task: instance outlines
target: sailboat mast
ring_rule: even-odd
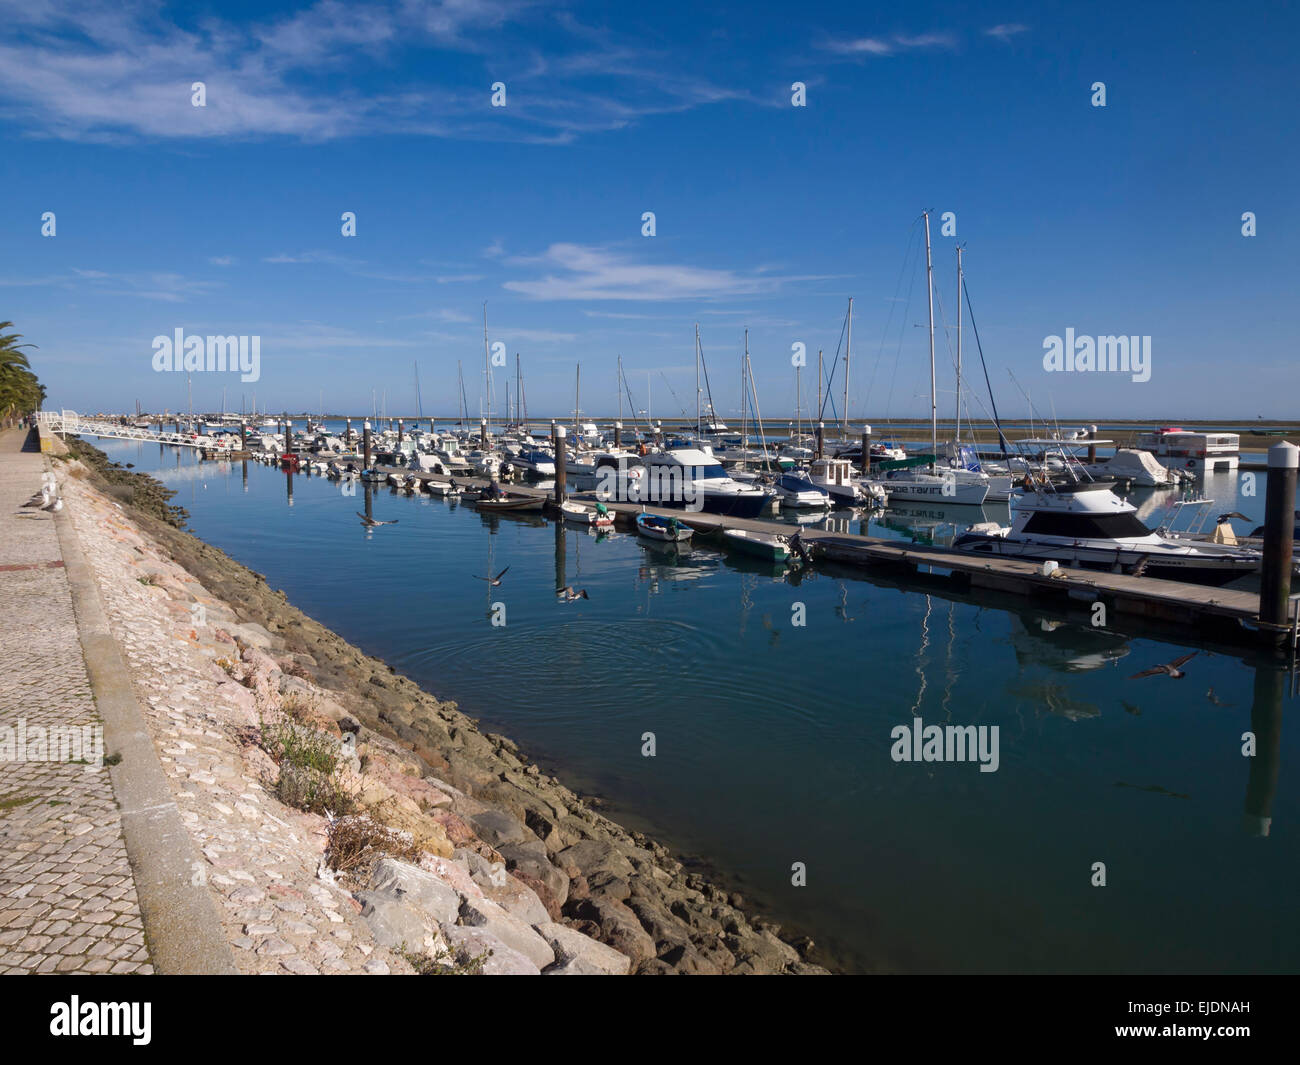
[[[844,395],[843,426],[842,434],[846,442],[848,438],[849,398],[849,375],[851,355],[853,297],[850,297],[848,302],[847,331],[845,365]]]
[[[699,325],[695,322],[695,366],[697,409],[696,430],[697,444],[702,431],[701,416],[701,404],[702,396],[700,386],[700,350]]]
[[[962,399],[961,388],[962,366],[962,303],[961,296],[963,285],[962,260],[962,249],[960,245],[956,247],[958,284],[957,291],[957,345],[956,390],[957,396],[954,441],[959,447],[960,439],[961,405]]]
[[[744,331],[744,352],[742,362],[741,388],[742,438],[742,450],[748,450],[747,391],[748,339],[748,331],[747,326]]]
[[[616,381],[618,397],[618,421],[622,421],[623,376],[621,355],[620,353],[617,358],[618,364],[618,380]]]
[[[933,274],[930,238],[929,211],[924,213],[927,269],[927,286],[929,317],[929,341],[931,392],[932,450],[931,467],[933,471],[937,451],[937,421],[934,328],[933,287],[932,273]]]
[[[490,360],[486,306],[486,300],[483,305],[484,341],[485,356],[484,371],[484,382],[486,410],[483,416],[486,417],[489,433],[491,428],[491,403]]]
[[[574,434],[575,448],[579,435],[580,393],[580,363],[576,365],[575,390],[574,427]]]

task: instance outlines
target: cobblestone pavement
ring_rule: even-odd
[[[244,973],[343,974],[411,972],[404,958],[376,944],[350,893],[318,873],[324,849],[325,819],[284,806],[261,783],[263,753],[240,739],[260,722],[253,692],[233,680],[219,663],[240,657],[231,630],[253,639],[231,611],[135,526],[118,505],[72,476],[62,490],[84,553],[96,580],[112,633],[122,651],[148,729],[199,858],[194,877],[209,888],[238,970]]]
[[[0,760],[0,972],[152,972],[139,907],[109,773],[104,768],[67,760],[76,756],[76,749],[50,750],[48,729],[76,727],[81,740],[101,735],[52,514],[21,507],[40,487],[47,465],[39,451],[23,451],[26,432],[0,432]]]

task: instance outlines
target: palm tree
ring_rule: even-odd
[[[21,344],[22,334],[4,332],[13,327],[13,322],[3,320],[0,324],[0,419],[7,421],[18,411],[38,409],[46,392],[30,369],[30,363],[22,348],[35,348],[33,344]]]

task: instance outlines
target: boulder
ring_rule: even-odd
[[[535,929],[551,948],[555,956],[557,965],[547,970],[547,974],[569,974],[628,975],[631,965],[630,959],[612,948],[567,926],[552,922],[545,922],[537,925]]]
[[[618,877],[629,877],[635,872],[632,865],[612,844],[588,839],[575,844],[560,851],[555,855],[554,864],[569,877],[584,875],[590,882],[594,873],[603,872]]]
[[[539,970],[555,962],[554,951],[544,939],[525,922],[513,916],[497,904],[487,899],[466,899],[459,910],[463,926],[480,928],[503,942],[506,946],[528,958]]]
[[[423,910],[400,899],[378,892],[362,892],[357,895],[362,904],[361,915],[379,945],[394,949],[404,949],[416,953],[437,954],[441,943],[439,926]]]
[[[633,912],[621,903],[611,899],[586,899],[576,905],[573,915],[576,919],[589,921],[600,928],[598,939],[628,957],[634,967],[638,967],[644,962],[657,957],[656,944],[641,926]]]
[[[538,890],[544,901],[548,895],[560,906],[564,905],[568,895],[568,877],[550,862],[543,845],[537,840],[530,843],[515,843],[502,846],[497,848],[510,870],[518,875],[537,890],[532,881],[540,882],[545,888],[545,892]]]
[[[370,894],[381,894],[394,900],[416,906],[427,914],[438,924],[454,923],[460,907],[460,896],[452,885],[432,872],[392,858],[384,858],[376,863],[370,879]]]
[[[541,970],[530,959],[507,945],[483,928],[452,925],[445,929],[445,935],[453,955],[458,962],[464,963],[475,957],[489,955],[483,963],[481,972],[485,975],[539,975]]]
[[[551,922],[550,914],[538,895],[533,889],[512,875],[507,874],[496,882],[482,888],[482,895],[528,926]]]
[[[468,818],[480,837],[498,849],[503,845],[525,843],[536,840],[536,836],[517,819],[501,810],[489,809]]]

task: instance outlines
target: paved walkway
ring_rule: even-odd
[[[53,515],[21,506],[39,489],[48,463],[38,450],[24,450],[28,434],[21,431],[0,432],[0,972],[152,972],[136,890],[122,834],[121,817],[107,770],[64,760],[40,741],[53,729],[77,727],[79,736],[93,738],[100,723],[93,700]]]

